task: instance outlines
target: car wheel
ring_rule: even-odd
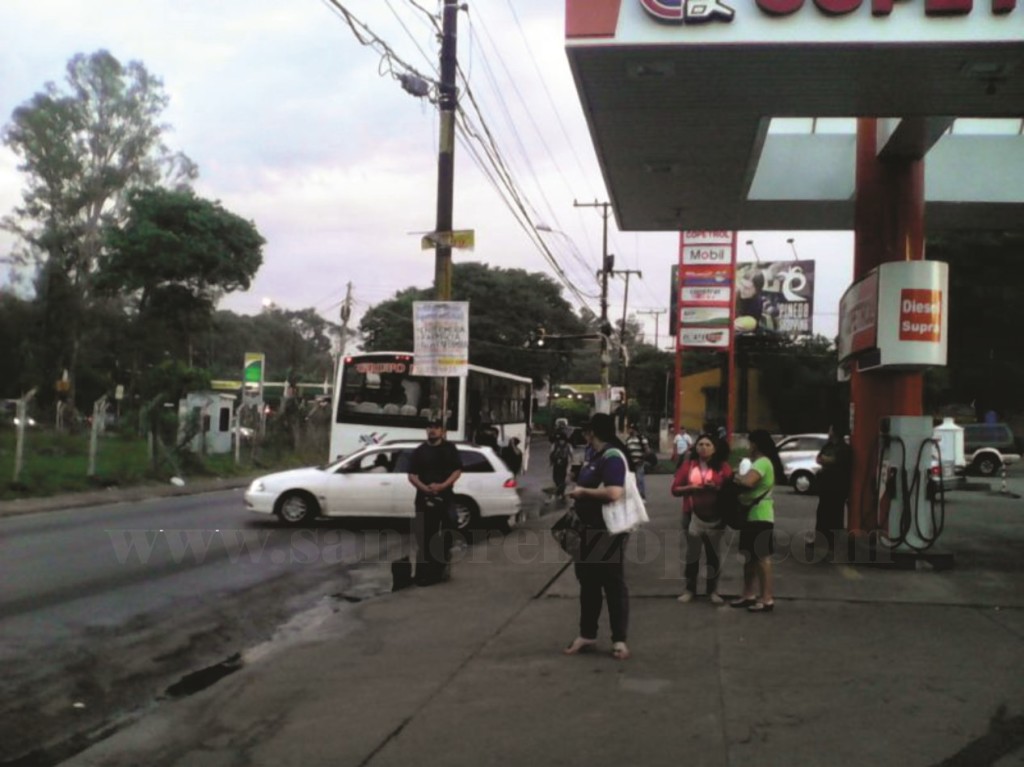
[[[280,520],[286,525],[295,526],[308,522],[319,514],[319,507],[317,502],[311,494],[303,491],[289,491],[282,496],[278,502],[276,512]]]
[[[802,495],[810,492],[813,484],[813,477],[809,472],[799,471],[794,474],[791,478],[791,484],[795,492]]]
[[[992,454],[985,454],[976,458],[974,462],[974,468],[981,476],[992,476],[996,474],[1001,465],[1001,461]]]
[[[478,508],[473,500],[465,496],[455,496],[452,503],[453,515],[455,519],[455,529],[459,531],[464,531],[470,528],[477,520],[479,512]]]

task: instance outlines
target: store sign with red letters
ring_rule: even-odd
[[[733,22],[737,11],[731,5],[721,0],[638,0],[648,15],[661,22],[681,24],[705,24],[709,22]],[[755,0],[756,5],[763,14],[774,17],[784,17],[797,13],[806,5],[813,5],[821,14],[832,17],[839,17],[856,12],[864,7],[870,8],[871,16],[883,18],[891,16],[898,0],[814,0],[810,3],[800,0]],[[915,4],[923,6],[923,13],[928,17],[966,16],[974,11],[974,0],[918,0]],[[1017,0],[989,0],[990,13],[994,15],[1004,15],[1016,10]],[[900,5],[912,5],[904,2]]]

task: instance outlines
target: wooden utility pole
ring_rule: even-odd
[[[454,155],[455,139],[455,111],[457,99],[456,75],[457,67],[457,0],[445,0],[443,10],[439,94],[440,123],[437,190],[435,265],[435,298],[439,301],[451,300],[452,258],[451,235],[453,220]]]
[[[659,345],[659,319],[661,314],[667,313],[667,309],[662,309],[660,310],[638,310],[635,314],[642,315],[653,315],[655,319],[655,342],[654,344],[655,348],[660,350]]]
[[[608,275],[613,271],[614,257],[608,253],[608,221],[610,214],[610,202],[580,203],[574,200],[574,207],[582,207],[601,208],[601,214],[603,219],[602,264],[598,274],[601,283],[600,322],[601,346],[600,369],[600,384],[605,402],[609,404],[610,379],[609,375],[610,361],[609,347],[611,327],[608,321]]]
[[[631,275],[635,274],[642,279],[642,272],[638,270],[630,270],[613,270],[609,273],[614,276],[621,275],[625,276],[625,286],[623,308],[620,333],[620,381],[624,388],[627,386],[627,372],[628,362],[626,346],[626,329],[628,305],[629,283],[629,279]]]

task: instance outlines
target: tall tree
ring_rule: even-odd
[[[168,102],[161,83],[136,61],[124,66],[105,49],[89,55],[78,54],[68,62],[64,89],[51,82],[27,102],[15,110],[3,133],[3,141],[21,158],[25,181],[21,203],[1,224],[20,238],[22,246],[15,255],[23,261],[34,261],[38,267],[37,294],[43,305],[44,330],[52,340],[44,366],[54,376],[67,367],[74,378],[80,337],[92,298],[92,276],[102,248],[103,227],[122,218],[127,191],[158,183],[185,184],[196,175],[194,164],[183,155],[171,153],[161,141],[165,126],[157,122]]]
[[[98,293],[120,297],[134,318],[140,346],[136,351],[139,362],[167,350],[173,358],[192,360],[193,335],[207,325],[217,301],[224,293],[247,289],[262,262],[263,239],[253,224],[224,209],[219,203],[200,198],[190,190],[175,191],[159,188],[135,190],[129,196],[125,223],[107,228],[107,248],[98,261],[95,283]],[[162,338],[165,349],[154,348],[154,339]]]
[[[585,326],[562,296],[560,286],[547,275],[516,269],[493,268],[479,263],[460,263],[453,267],[453,300],[470,302],[470,362],[530,377],[538,382],[553,375],[562,380],[562,374],[568,367],[567,351],[531,346],[531,341],[541,327],[548,334],[577,334],[585,331]],[[360,324],[366,350],[411,350],[413,346],[412,302],[433,300],[432,289],[410,287],[399,292],[392,298],[375,306],[365,314]]]

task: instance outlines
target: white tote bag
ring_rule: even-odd
[[[623,487],[624,491],[619,500],[603,504],[602,513],[605,524],[609,532],[613,534],[625,533],[634,530],[649,521],[644,502],[640,495],[633,472],[627,471]]]

